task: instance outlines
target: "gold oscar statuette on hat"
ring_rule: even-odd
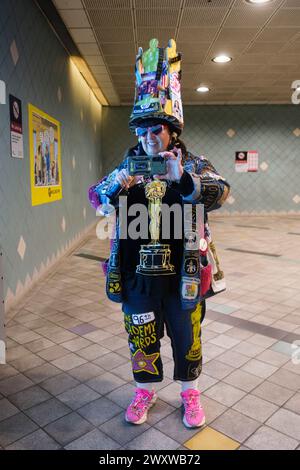
[[[161,215],[162,199],[165,194],[167,185],[165,181],[155,180],[145,185],[145,194],[148,201],[148,210],[150,218],[149,228],[151,237],[151,242],[146,245],[142,245],[140,251],[140,263],[137,267],[136,271],[141,274],[148,275],[168,275],[175,274],[174,266],[170,264],[170,258],[171,254],[170,245],[166,244],[161,244],[159,241],[160,231]]]

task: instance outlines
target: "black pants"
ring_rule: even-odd
[[[202,365],[201,323],[205,316],[206,305],[204,300],[193,310],[182,310],[179,294],[169,294],[161,298],[134,293],[127,295],[122,307],[124,314],[125,328],[128,334],[128,341],[131,353],[132,366],[134,379],[139,383],[160,382],[163,378],[163,367],[160,354],[160,340],[164,335],[164,324],[172,345],[174,364],[174,380],[187,381],[194,380],[201,374]]]

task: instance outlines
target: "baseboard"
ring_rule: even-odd
[[[39,282],[48,276],[49,272],[57,267],[62,261],[62,260],[68,256],[81,245],[89,232],[95,227],[98,222],[98,219],[76,235],[67,244],[67,248],[61,249],[58,255],[52,258],[47,264],[41,263],[40,271],[36,271],[32,278],[29,275],[24,285],[20,283],[18,284],[18,288],[15,294],[11,290],[4,300],[5,310],[5,325],[9,322],[27,301],[26,297],[35,286]]]

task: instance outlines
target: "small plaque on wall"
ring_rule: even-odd
[[[23,140],[22,114],[22,107],[21,100],[12,95],[9,95],[10,120],[11,148],[11,155],[13,158],[17,158],[24,159]]]
[[[0,104],[6,104],[6,86],[4,81],[0,80]]]
[[[250,150],[252,151],[239,151],[235,152],[235,168],[236,172],[242,173],[243,172],[257,172],[258,170],[258,152],[254,150]]]

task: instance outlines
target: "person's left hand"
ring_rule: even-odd
[[[159,179],[165,179],[171,181],[175,181],[179,182],[183,174],[182,157],[182,153],[180,148],[175,148],[171,151],[167,151],[161,152],[158,154],[166,158],[167,172],[165,175],[154,175],[154,178]]]

